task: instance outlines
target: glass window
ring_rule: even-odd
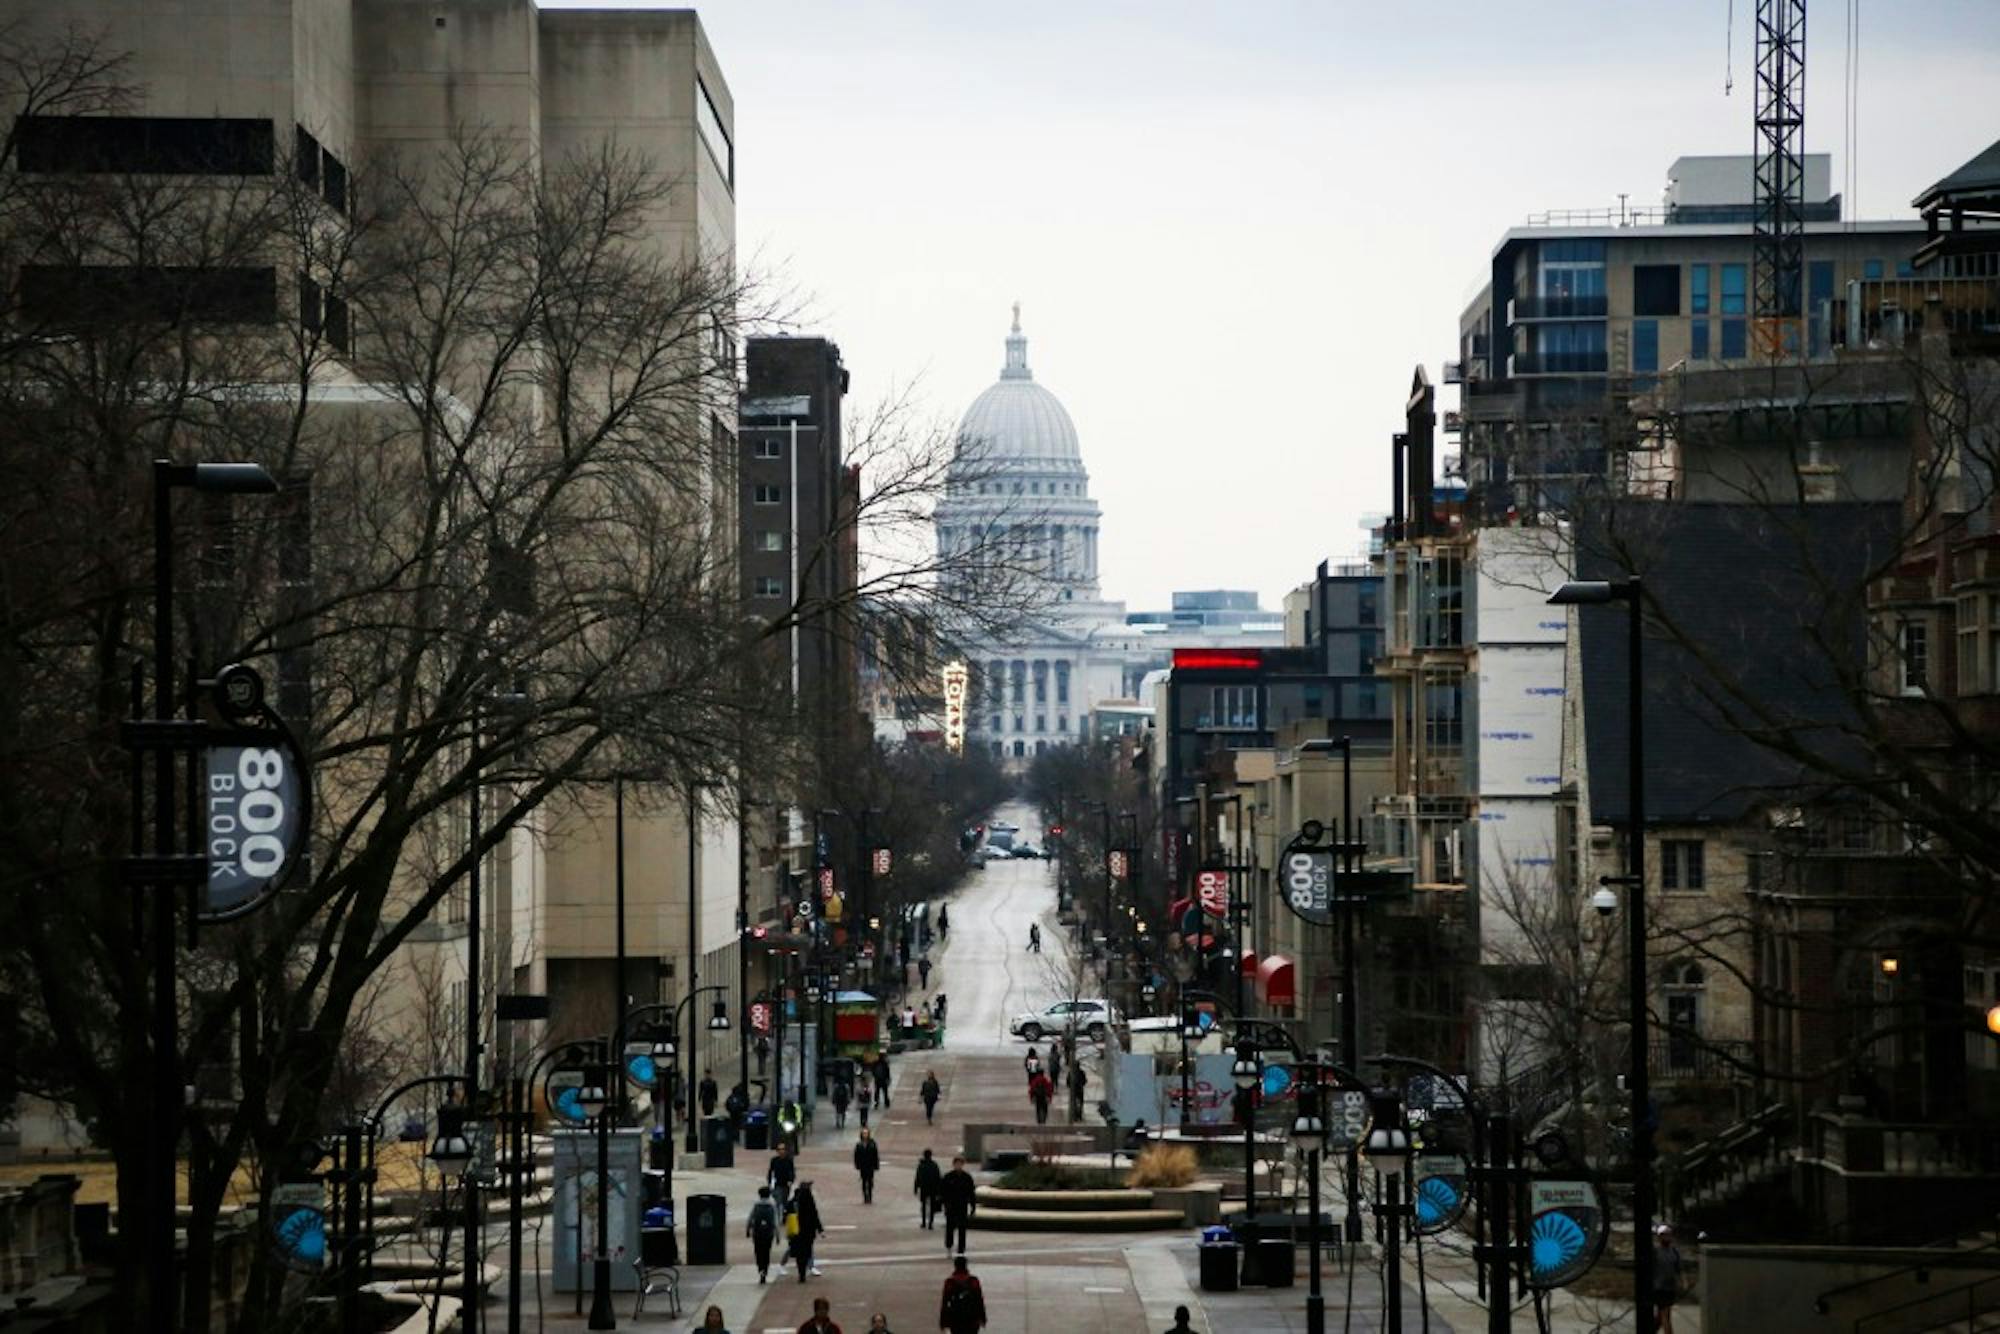
[[[754,450],[754,458],[767,460],[778,459],[782,457],[782,445],[780,439],[769,437],[757,439]]]
[[[1721,323],[1721,360],[1741,360],[1747,356],[1747,321],[1740,319],[1724,319]]]
[[[704,83],[697,77],[696,118],[701,137],[723,173],[725,181],[733,187],[733,145]]]
[[[1710,345],[1711,331],[1711,321],[1704,319],[1692,320],[1690,326],[1690,357],[1694,360],[1707,360],[1711,355]]]
[[[765,484],[757,484],[753,492],[753,503],[760,505],[774,505],[781,504],[783,500],[783,488],[777,485]]]
[[[780,578],[773,576],[759,576],[756,581],[756,587],[757,595],[761,597],[783,597],[783,582]]]
[[[1659,845],[1661,864],[1661,884],[1663,889],[1685,892],[1697,892],[1705,889],[1705,854],[1703,840],[1662,839]]]
[[[1678,265],[1638,265],[1632,269],[1634,314],[1638,316],[1676,316],[1680,314],[1679,287],[1680,271]]]
[[[1743,264],[1723,264],[1721,268],[1721,313],[1728,315],[1741,315],[1747,313],[1747,266]]]
[[[1924,622],[1906,621],[1900,627],[1900,654],[1899,691],[1906,695],[1923,695],[1927,683],[1929,647],[1928,642],[1928,627]]]
[[[1040,714],[1035,715],[1035,732],[1047,732],[1046,715]]]
[[[1883,276],[1884,268],[1882,259],[1869,259],[1864,262],[1863,275],[1864,279],[1871,281],[1880,280]]]
[[[777,530],[764,530],[761,534],[761,541],[762,549],[767,552],[780,552],[784,550],[784,534]]]
[[[1899,279],[1910,279],[1916,276],[1914,266],[1909,259],[1898,260],[1896,274]]]
[[[1058,704],[1068,704],[1070,696],[1070,664],[1062,659],[1055,662],[1056,700]]]
[[[1636,372],[1656,372],[1659,368],[1659,325],[1656,319],[1635,319],[1632,326],[1632,369]]]
[[[1691,266],[1689,271],[1690,297],[1690,313],[1698,315],[1710,313],[1710,266],[1703,264]]]

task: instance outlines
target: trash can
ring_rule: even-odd
[[[746,1151],[767,1151],[770,1145],[768,1112],[762,1108],[753,1108],[746,1115],[743,1130],[743,1146]]]
[[[734,1164],[734,1141],[729,1121],[722,1117],[709,1117],[703,1123],[703,1138],[705,1154],[704,1166],[709,1169],[732,1168]]]
[[[1231,1292],[1237,1290],[1241,1248],[1236,1242],[1227,1239],[1227,1229],[1222,1229],[1222,1239],[1210,1239],[1206,1234],[1198,1249],[1199,1261],[1199,1282],[1202,1290],[1212,1292]]]
[[[642,1262],[649,1268],[679,1265],[678,1245],[674,1228],[670,1222],[665,1225],[642,1227],[640,1231],[640,1249]]]
[[[699,1194],[688,1197],[689,1218],[688,1263],[692,1265],[726,1265],[726,1198],[715,1194]]]
[[[1295,1243],[1286,1237],[1265,1236],[1256,1243],[1256,1265],[1258,1281],[1268,1288],[1284,1288],[1293,1286],[1296,1261]]]

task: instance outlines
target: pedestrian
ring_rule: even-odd
[[[868,1088],[864,1085],[861,1098],[858,1105],[859,1124],[864,1128],[869,1126],[872,1101]]]
[[[825,1298],[815,1298],[812,1316],[798,1328],[797,1334],[842,1334],[841,1327],[830,1318],[830,1302]]]
[[[987,1324],[987,1314],[980,1283],[977,1277],[970,1274],[966,1257],[961,1253],[954,1260],[952,1273],[945,1281],[941,1298],[939,1328],[953,1334],[973,1334]]]
[[[928,989],[930,976],[933,966],[927,955],[923,955],[918,961],[917,965],[920,983],[924,989]]]
[[[1073,1124],[1083,1119],[1087,1080],[1087,1076],[1080,1062],[1072,1061],[1068,1077],[1069,1093],[1070,1119]]]
[[[917,1014],[915,1008],[906,1005],[903,1011],[902,1026],[905,1031],[906,1035],[914,1035],[917,1019]]]
[[[1656,1329],[1662,1334],[1674,1334],[1673,1311],[1681,1292],[1683,1259],[1675,1244],[1674,1232],[1670,1224],[1662,1223],[1655,1227],[1655,1249],[1652,1257],[1651,1282],[1657,1322]]]
[[[699,1329],[704,1334],[730,1334],[724,1322],[723,1312],[720,1307],[715,1305],[710,1305],[707,1309],[703,1322]]]
[[[1175,1307],[1174,1316],[1174,1325],[1167,1330],[1164,1334],[1195,1334],[1190,1323],[1191,1315],[1189,1309],[1184,1305]]]
[[[772,1192],[778,1211],[782,1214],[786,1209],[789,1196],[796,1178],[796,1164],[788,1145],[780,1142],[769,1163],[766,1181]]]
[[[805,1116],[798,1099],[794,1098],[781,1109],[779,1127],[786,1145],[794,1155],[799,1151],[800,1138],[805,1122]]]
[[[853,1162],[861,1180],[864,1204],[871,1204],[875,1177],[880,1168],[880,1149],[868,1129],[862,1129],[853,1152]]]
[[[757,1063],[757,1072],[760,1077],[764,1075],[770,1050],[770,1041],[767,1036],[759,1035],[753,1048]]]
[[[1031,1079],[1029,1085],[1029,1095],[1032,1103],[1037,1124],[1046,1124],[1054,1090],[1053,1082],[1046,1072],[1038,1071]]]
[[[844,1077],[837,1077],[832,1087],[830,1094],[836,1117],[836,1129],[844,1129],[848,1107],[852,1098],[852,1090]]]
[[[791,1257],[797,1264],[800,1282],[804,1283],[809,1275],[818,1276],[822,1273],[813,1263],[813,1253],[818,1237],[824,1234],[825,1229],[810,1182],[801,1182],[796,1191],[793,1203],[793,1212],[786,1228],[791,1234]]]
[[[949,926],[949,915],[948,906],[941,904],[937,922],[938,938],[942,941],[948,938]]]
[[[949,1252],[955,1249],[962,1252],[966,1249],[968,1220],[976,1208],[976,1182],[965,1169],[965,1159],[961,1156],[954,1156],[951,1169],[940,1181],[940,1196],[946,1219],[945,1249]],[[959,1244],[953,1247],[954,1234]]]
[[[869,1328],[869,1334],[891,1334],[886,1313],[878,1312],[871,1316]]]
[[[1051,1080],[1057,1087],[1061,1087],[1064,1062],[1063,1046],[1059,1043],[1052,1043],[1049,1055],[1048,1073]]]
[[[919,1197],[921,1216],[920,1226],[927,1230],[934,1230],[935,1219],[940,1207],[943,1173],[933,1155],[933,1150],[927,1147],[923,1151],[915,1171],[914,1192]]]
[[[749,1105],[746,1091],[742,1083],[736,1083],[732,1088],[724,1103],[724,1108],[733,1130],[739,1130]]]
[[[698,1098],[703,1117],[713,1117],[719,1096],[719,1087],[711,1074],[704,1074],[698,1086]]]
[[[1040,1055],[1036,1047],[1032,1043],[1023,1059],[1024,1074],[1029,1084],[1042,1069],[1042,1063]]]
[[[1028,952],[1040,952],[1041,943],[1039,925],[1032,922],[1029,929],[1029,936],[1027,948]]]
[[[875,1092],[881,1106],[887,1108],[892,1106],[889,1094],[891,1078],[889,1065],[886,1054],[877,1054],[874,1070]]]
[[[751,1239],[760,1284],[767,1282],[772,1248],[779,1226],[779,1210],[773,1199],[773,1189],[767,1185],[759,1188],[758,1199],[750,1210],[746,1224],[746,1235]]]
[[[940,991],[933,999],[933,1009],[937,1023],[941,1028],[947,1021],[947,996]]]
[[[934,1112],[937,1104],[941,1097],[941,1086],[934,1070],[928,1072],[920,1090],[920,1095],[924,1106],[927,1124],[934,1124]]]

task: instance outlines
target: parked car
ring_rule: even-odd
[[[1012,854],[1015,858],[1034,859],[1042,859],[1046,854],[1040,849],[1031,843],[1023,843],[1014,847]]]
[[[1010,1032],[1031,1042],[1038,1041],[1047,1033],[1082,1032],[1094,1041],[1102,1041],[1108,1034],[1110,1024],[1116,1020],[1116,1014],[1109,1001],[1100,997],[1055,1002],[1041,1011],[1017,1015],[1010,1021]]]

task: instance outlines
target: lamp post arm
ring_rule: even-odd
[[[395,1102],[416,1089],[435,1084],[444,1084],[449,1088],[463,1082],[462,1075],[426,1075],[407,1082],[394,1090],[384,1098],[364,1123],[371,1133],[379,1131],[384,1117],[389,1109]]]
[[[1480,1112],[1484,1110],[1482,1103],[1475,1099],[1466,1084],[1456,1077],[1427,1061],[1417,1058],[1386,1053],[1368,1057],[1368,1063],[1382,1067],[1411,1069],[1430,1074],[1442,1080],[1452,1088],[1460,1099],[1462,1104],[1469,1112]]]

